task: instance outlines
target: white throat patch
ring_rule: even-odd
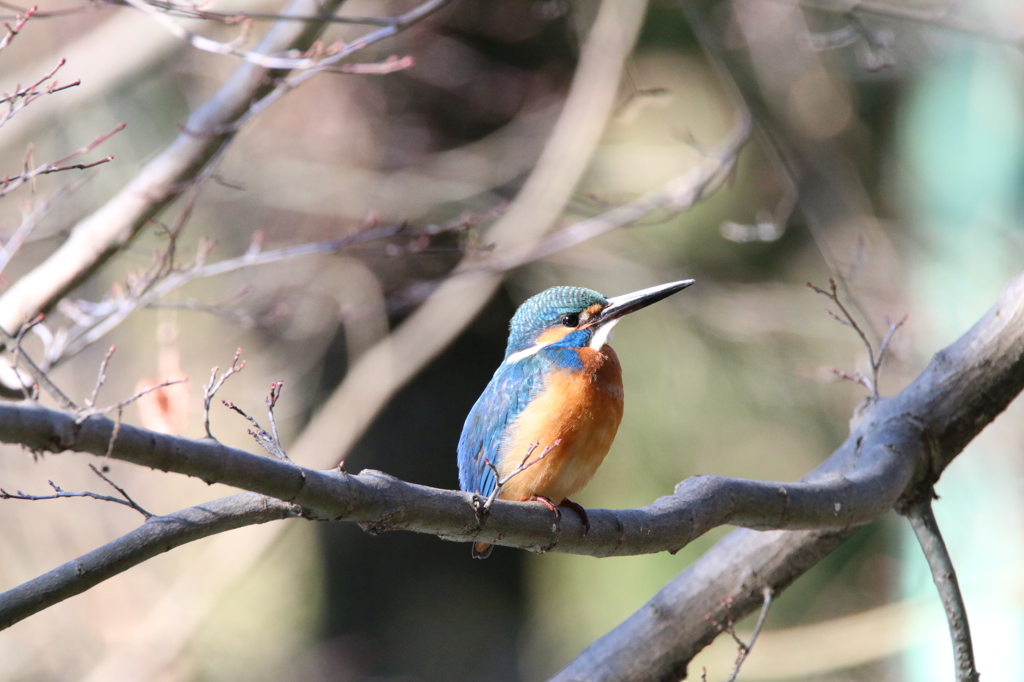
[[[610,339],[610,335],[615,325],[618,323],[619,319],[614,319],[599,326],[595,331],[589,344],[589,347],[598,351],[606,345]]]

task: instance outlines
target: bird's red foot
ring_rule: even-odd
[[[580,505],[568,499],[563,500],[559,506],[572,509],[581,519],[583,526],[583,535],[586,536],[590,530],[590,524],[588,515],[585,509]]]
[[[561,513],[558,507],[552,501],[552,500],[546,497],[534,495],[524,499],[521,501],[535,501],[540,502],[554,514],[556,518],[556,522],[561,520]]]

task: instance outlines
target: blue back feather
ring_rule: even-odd
[[[496,467],[501,455],[502,439],[508,427],[522,411],[542,391],[545,373],[540,358],[533,356],[512,364],[503,363],[496,372],[467,417],[458,446],[458,459],[460,486],[463,490],[487,496],[495,489],[496,482],[493,470],[485,464],[485,458]]]

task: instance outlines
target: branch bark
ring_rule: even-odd
[[[765,586],[777,593],[833,549],[855,527],[883,515],[904,497],[931,486],[949,460],[1018,394],[1024,385],[1024,274],[1010,284],[997,305],[957,342],[938,354],[921,376],[896,397],[863,403],[855,417],[849,438],[826,462],[799,483],[777,483],[706,476],[687,479],[671,494],[642,509],[589,511],[591,531],[584,537],[579,519],[567,514],[560,527],[552,528],[549,512],[536,504],[496,501],[485,523],[476,516],[472,495],[411,484],[370,469],[354,476],[340,471],[318,471],[229,448],[208,439],[193,441],[122,425],[113,448],[109,448],[115,422],[96,416],[80,422],[75,415],[35,406],[0,405],[1,440],[53,453],[71,449],[114,458],[242,488],[300,506],[307,517],[358,522],[368,531],[407,530],[432,534],[452,541],[482,541],[536,550],[607,556],[677,550],[710,529],[726,523],[759,529],[806,529],[796,533],[733,532],[679,577],[642,610],[589,649],[556,680],[671,679],[719,632],[715,623],[734,620],[758,606]],[[6,593],[0,596],[0,623],[13,623]],[[21,618],[35,611],[19,606]],[[688,618],[695,613],[709,614],[703,620]]]

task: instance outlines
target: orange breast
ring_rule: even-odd
[[[529,458],[534,459],[557,440],[562,440],[544,457],[507,481],[499,496],[504,499],[523,500],[535,496],[547,497],[557,504],[578,492],[590,481],[612,444],[623,413],[623,393],[620,363],[613,349],[606,345],[599,351],[584,347],[578,351],[584,366],[582,370],[558,370],[550,377],[545,390],[515,420],[503,445],[498,467],[500,476],[504,478],[521,465],[534,443],[540,443]]]

